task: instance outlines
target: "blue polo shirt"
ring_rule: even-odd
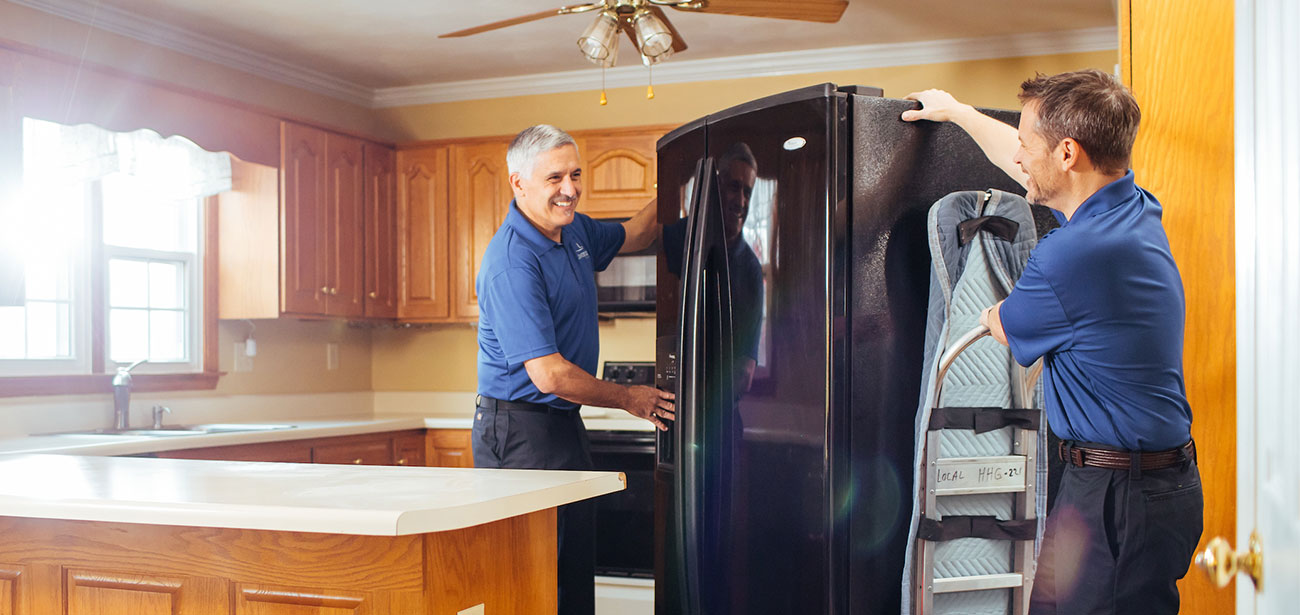
[[[593,220],[584,214],[576,214],[573,222],[562,228],[560,244],[548,239],[524,217],[512,200],[504,223],[496,232],[485,251],[476,284],[480,314],[478,330],[478,394],[500,400],[532,402],[572,408],[578,404],[539,392],[524,369],[524,361],[558,352],[569,361],[595,376],[599,352],[596,273],[605,269],[622,246],[626,235],[621,224]]]
[[[1064,225],[1048,234],[1033,251],[1023,274],[1001,307],[1000,316],[1013,355],[1022,366],[1044,358],[1045,411],[1052,431],[1061,438],[1106,444],[1129,450],[1155,451],[1177,447],[1190,439],[1191,411],[1186,398],[1182,371],[1185,303],[1182,282],[1161,223],[1161,206],[1151,194],[1135,185],[1131,171],[1089,197]]]

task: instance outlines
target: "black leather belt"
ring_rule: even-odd
[[[1094,467],[1117,470],[1132,470],[1133,454],[1140,455],[1140,470],[1145,471],[1157,470],[1176,466],[1188,461],[1196,461],[1195,442],[1190,440],[1185,444],[1177,448],[1155,452],[1133,452],[1089,447],[1085,444],[1063,441],[1058,444],[1058,455],[1060,459],[1078,467]]]
[[[476,399],[477,408],[496,410],[538,412],[547,414],[568,416],[575,412],[576,408],[560,408],[538,403],[500,400],[480,395]]]

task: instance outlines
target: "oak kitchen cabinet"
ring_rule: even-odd
[[[398,238],[399,320],[430,322],[470,322],[478,319],[475,283],[484,249],[504,219],[511,198],[505,154],[512,136],[464,140],[425,142],[399,147],[397,155],[398,177]],[[583,195],[579,210],[597,218],[626,218],[636,213],[655,195],[657,170],[654,145],[670,126],[644,127],[573,132],[583,163]]]
[[[426,429],[410,430],[249,444],[156,452],[157,457],[175,459],[193,459],[363,465],[401,465],[424,466],[426,458]]]
[[[395,173],[391,148],[305,125],[283,121],[281,128],[281,165],[278,174],[274,168],[232,161],[232,190],[218,197],[220,293],[219,316],[224,319],[276,318],[282,315],[306,317],[391,318],[396,314],[395,269]]]

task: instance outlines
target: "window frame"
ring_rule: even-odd
[[[198,361],[201,371],[183,373],[133,374],[133,391],[149,392],[215,389],[221,374],[219,368],[217,313],[218,303],[217,196],[202,198],[200,215],[203,221],[202,247],[201,305],[194,306],[200,313],[201,356]],[[22,375],[0,377],[0,397],[110,393],[113,374],[107,373],[107,326],[106,271],[91,276],[90,291],[90,359],[92,374]],[[91,242],[91,267],[107,268],[102,238]],[[91,216],[101,216],[102,208],[94,207]],[[91,228],[102,228],[100,221],[94,220]]]

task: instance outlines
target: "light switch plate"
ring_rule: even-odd
[[[339,367],[339,344],[336,342],[330,342],[326,344],[326,369],[330,371],[337,370]]]
[[[462,610],[457,613],[457,615],[485,615],[485,604],[481,603],[467,609]]]

